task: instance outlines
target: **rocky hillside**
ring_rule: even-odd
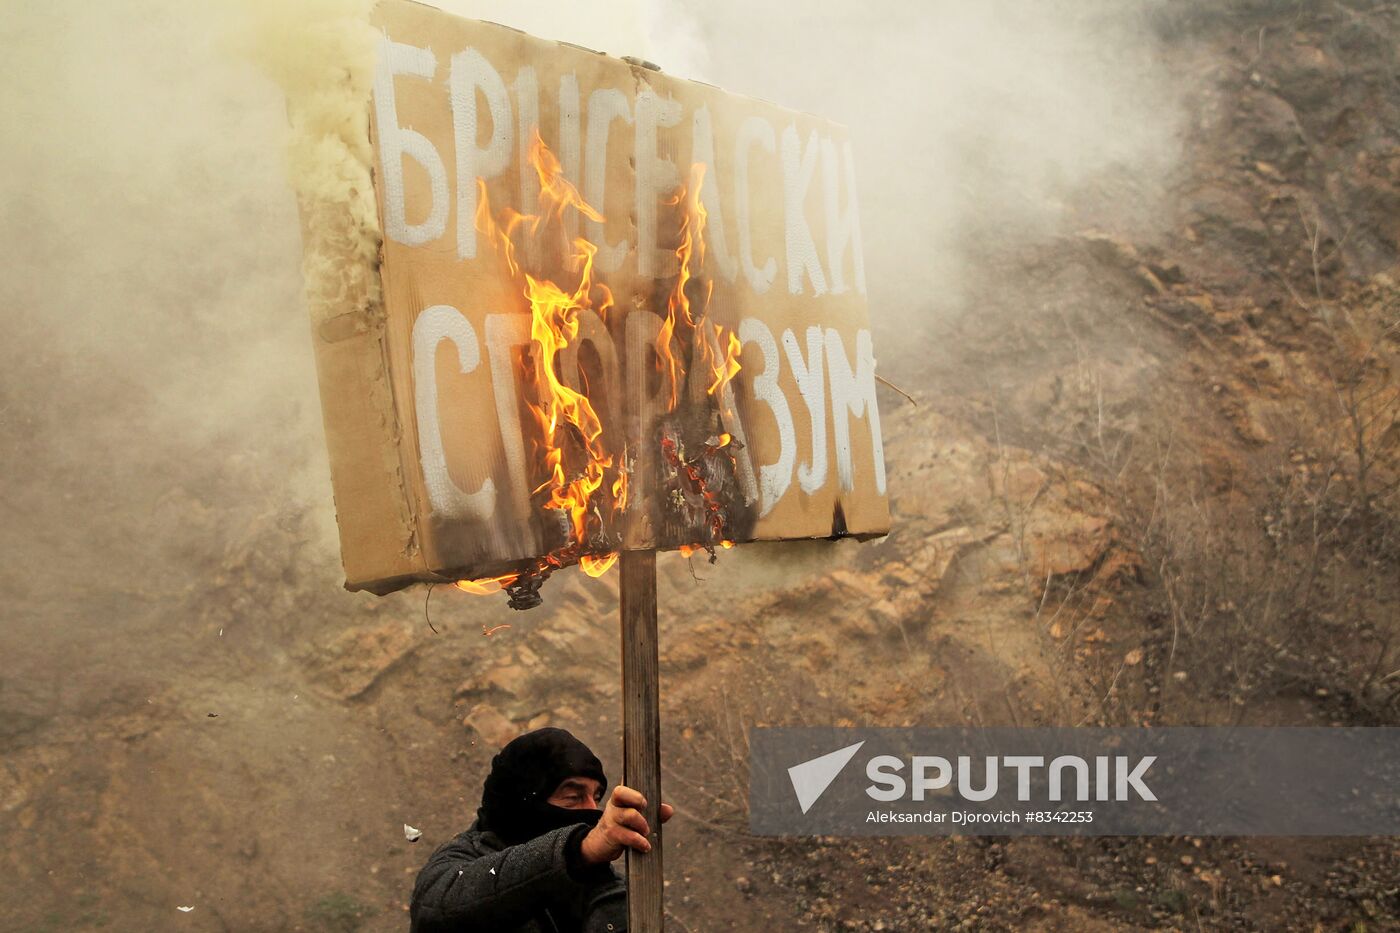
[[[1185,92],[1189,114],[1164,216],[1126,228],[1112,206],[1148,194],[1113,176],[1074,194],[1075,233],[1015,248],[983,235],[968,246],[976,284],[956,315],[929,297],[933,334],[921,345],[877,333],[882,373],[915,398],[882,397],[896,530],[879,543],[741,548],[713,566],[667,554],[661,560],[665,788],[680,814],[667,835],[668,906],[676,929],[1382,929],[1400,923],[1400,847],[1392,840],[999,838],[767,841],[745,835],[746,727],[757,724],[1396,724],[1400,719],[1400,100],[1400,11],[1390,3],[1173,0],[1155,12],[1161,52]],[[53,538],[10,569],[0,684],[0,834],[5,840],[0,928],[30,931],[125,929],[402,931],[410,881],[430,849],[469,822],[490,753],[518,730],[550,722],[576,730],[618,770],[617,582],[560,575],[540,610],[507,616],[501,604],[440,588],[378,600],[338,592],[319,514],[276,492],[290,452],[273,445],[208,464],[208,480],[169,490],[139,527],[93,524],[87,533],[113,554],[111,573],[85,582],[62,579],[63,535],[51,512],[28,525]],[[178,583],[141,583],[130,541],[191,571]],[[175,521],[221,549],[166,554],[157,538]],[[23,494],[7,505],[21,518],[55,506]],[[91,508],[121,476],[75,492]],[[21,438],[12,465],[48,448]],[[417,845],[405,841],[402,823],[424,830]]]

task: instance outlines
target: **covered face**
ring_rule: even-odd
[[[548,802],[550,797],[563,780],[576,777],[591,778],[606,788],[607,780],[600,762],[590,749],[565,729],[543,728],[520,736],[508,743],[493,759],[491,771],[485,781],[478,819],[480,828],[494,833],[508,844],[517,844],[563,826],[579,823],[597,823],[601,810],[559,807]]]

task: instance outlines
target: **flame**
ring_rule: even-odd
[[[739,360],[741,349],[741,343],[736,335],[731,331],[728,335],[728,341],[723,359],[717,364],[711,366],[714,378],[707,390],[707,394],[714,395],[732,380],[741,368]],[[715,324],[716,337],[718,337],[720,328]]]
[[[580,557],[580,568],[588,575],[595,578],[601,577],[619,558],[617,551],[601,556],[584,555]]]
[[[506,574],[501,576],[470,580],[459,580],[454,583],[455,587],[465,592],[477,595],[487,595],[501,591],[517,579],[518,574]]]
[[[615,302],[611,291],[597,278],[594,263],[599,247],[580,236],[568,237],[565,219],[570,210],[600,224],[605,219],[564,176],[559,161],[534,131],[527,156],[540,184],[536,212],[525,215],[507,207],[493,214],[485,181],[478,178],[477,229],[495,246],[504,272],[531,312],[525,403],[531,415],[532,497],[545,515],[556,515],[565,540],[519,573],[455,584],[466,593],[491,593],[514,586],[513,595],[530,587],[533,579],[576,561],[588,576],[602,576],[618,560],[616,531],[608,524],[627,508],[630,493],[626,451],[608,450],[599,414],[586,394],[567,385],[561,377],[561,354],[578,340],[582,314],[593,311],[605,321]],[[735,334],[705,319],[714,288],[711,280],[699,291],[694,284],[705,257],[704,231],[708,218],[700,197],[706,166],[692,165],[688,181],[666,203],[679,209],[678,276],[666,295],[666,311],[656,345],[667,413],[677,410],[686,373],[685,347],[693,347],[691,361],[713,397],[739,373],[740,342]],[[674,442],[663,442],[663,456],[702,492],[708,541],[723,538],[722,503],[705,487],[695,464],[683,462]],[[523,267],[527,263],[562,270],[557,279]],[[726,433],[704,447],[711,452],[727,446],[732,438]]]
[[[683,207],[679,243],[675,251],[679,269],[676,283],[667,297],[667,313],[658,336],[657,349],[669,393],[668,412],[676,409],[679,400],[680,382],[685,369],[672,348],[678,325],[683,322],[690,330],[696,329],[697,319],[685,287],[694,277],[692,266],[697,268],[703,263],[705,251],[703,234],[708,218],[700,196],[705,172],[704,163],[695,163],[691,168],[689,183],[663,203]],[[713,281],[707,283],[701,315],[707,310],[713,287]],[[702,353],[709,350],[703,337],[697,341]]]
[[[493,242],[507,274],[529,307],[531,316],[529,374],[534,392],[525,401],[537,428],[532,439],[538,473],[532,495],[542,498],[541,509],[559,515],[567,531],[564,543],[536,561],[534,566],[511,579],[548,572],[577,560],[591,576],[601,575],[615,560],[617,555],[596,557],[582,552],[601,529],[602,520],[596,501],[600,490],[610,490],[615,514],[626,506],[627,480],[619,459],[603,446],[603,424],[589,397],[561,380],[560,354],[578,339],[581,313],[592,311],[603,317],[614,306],[611,291],[595,278],[596,246],[583,237],[567,238],[564,219],[570,209],[597,223],[605,220],[563,175],[561,165],[535,130],[529,148],[529,162],[540,184],[537,211],[523,215],[506,206],[494,216],[484,180],[477,178],[479,196],[475,222],[488,241]],[[532,254],[557,256],[564,271],[575,278],[570,286],[523,270],[515,242],[518,236],[530,245]],[[460,586],[472,593],[482,589]]]
[[[532,241],[538,241],[542,232],[556,226],[562,234],[564,214],[572,208],[591,220],[602,222],[603,218],[562,174],[560,163],[534,131],[528,157],[540,183],[539,210],[535,215],[520,215],[506,208],[504,227],[494,221],[484,181],[479,179],[478,227],[496,241],[509,272],[515,277],[530,308],[536,398],[527,402],[541,432],[535,442],[546,477],[533,492],[548,494],[542,508],[567,515],[570,545],[582,545],[588,536],[589,507],[615,460],[602,444],[602,423],[589,398],[560,380],[559,354],[577,338],[580,314],[589,310],[604,312],[612,306],[612,295],[605,285],[594,281],[594,260],[598,247],[579,236],[565,246],[564,266],[578,277],[571,289],[519,269],[513,236],[522,226]],[[566,470],[564,445],[582,443],[582,469]]]
[[[621,471],[614,482],[612,488],[615,506],[615,510],[619,513],[625,511],[627,505],[628,487],[628,475],[625,471]]]

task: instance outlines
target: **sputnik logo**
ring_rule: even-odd
[[[802,813],[806,814],[865,743],[862,741],[790,767],[788,771]]]

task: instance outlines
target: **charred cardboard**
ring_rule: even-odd
[[[533,209],[532,178],[524,153],[535,127],[571,179],[606,218],[601,226],[580,218],[578,231],[602,247],[599,264],[622,314],[585,325],[584,335],[605,375],[596,402],[636,445],[658,412],[653,390],[627,361],[647,358],[638,346],[655,337],[656,280],[675,275],[676,209],[665,201],[695,161],[706,163],[704,202],[710,214],[704,272],[715,284],[709,314],[743,339],[742,367],[733,384],[734,433],[743,438],[739,468],[752,521],[738,541],[877,536],[888,531],[889,519],[850,146],[842,126],[562,43],[541,40],[502,26],[461,19],[409,0],[382,0],[372,16],[382,36],[369,128],[375,151],[375,192],[385,235],[381,251],[382,307],[354,309],[312,323],[347,587],[385,593],[417,581],[472,579],[507,572],[548,549],[529,496],[530,441],[522,435],[520,344],[529,343],[529,311],[471,218],[477,174],[484,177],[492,208]],[[674,547],[687,542],[658,538],[641,489],[625,534],[626,547]]]

